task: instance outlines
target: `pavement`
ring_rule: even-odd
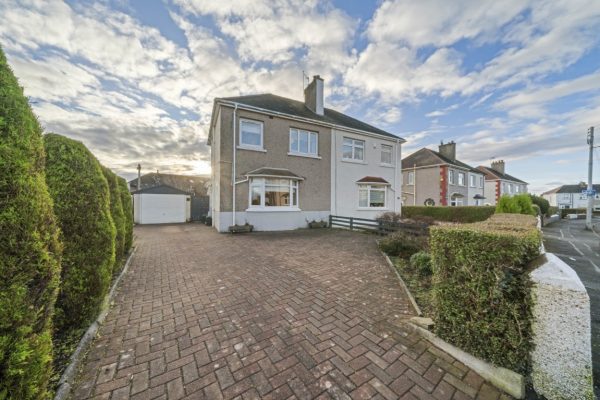
[[[477,374],[415,333],[402,322],[413,314],[408,298],[377,248],[374,235],[326,229],[232,235],[216,233],[212,228],[197,224],[135,227],[136,252],[109,313],[82,366],[71,397],[77,399],[243,399],[424,399],[437,400],[462,399],[503,400],[511,398],[489,385]]]
[[[600,218],[593,218],[594,232],[585,230],[585,220],[572,220],[564,219],[553,223],[543,228],[545,247],[547,251],[555,254],[575,270],[587,290],[591,304],[592,340],[593,365],[596,396],[600,395]]]

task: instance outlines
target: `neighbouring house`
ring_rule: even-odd
[[[441,143],[437,151],[426,148],[422,148],[402,160],[403,186],[403,205],[450,206],[478,206],[484,204],[484,174],[480,171],[457,159],[456,154],[456,143],[452,141],[448,143]]]
[[[485,190],[486,204],[496,205],[500,197],[504,195],[512,196],[516,194],[527,193],[527,183],[515,177],[510,175],[505,172],[505,164],[504,160],[500,160],[491,162],[491,167],[483,166],[479,166],[478,169],[485,174]]]
[[[400,211],[401,167],[400,163],[402,138],[324,106],[324,81],[316,75],[304,91],[304,102],[269,94],[214,99],[208,142],[211,147],[211,212],[214,227],[221,232],[233,225],[252,224],[258,230],[285,230],[306,227],[309,221],[327,220],[330,214],[371,218],[384,211]]]
[[[588,197],[585,192],[587,189],[587,184],[583,182],[579,183],[580,184],[563,185],[543,193],[542,196],[549,201],[550,206],[561,208],[587,208]],[[594,211],[600,211],[600,184],[594,184],[593,188],[596,192],[593,205]]]
[[[190,200],[189,204],[190,210],[190,216],[182,221],[181,217],[176,218],[180,222],[185,222],[189,220],[196,221],[200,220],[208,214],[210,209],[208,195],[210,183],[210,176],[202,175],[188,175],[161,173],[157,172],[149,173],[143,175],[139,174],[137,178],[129,181],[129,189],[132,194],[138,192],[148,189],[169,187],[176,189],[190,196]],[[151,211],[163,215],[181,215],[181,211],[179,208],[171,209],[164,209],[152,208],[145,211]],[[176,201],[165,201],[158,203],[162,207],[173,207]],[[136,206],[134,195],[134,210]],[[135,223],[145,223],[137,221]]]
[[[134,222],[138,224],[184,223],[190,221],[191,217],[191,194],[168,185],[161,184],[156,186],[149,187],[138,190],[132,193],[133,198]]]

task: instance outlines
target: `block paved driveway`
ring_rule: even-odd
[[[411,331],[400,322],[413,313],[405,294],[377,249],[374,236],[344,231],[312,230],[281,233],[257,233],[235,236],[220,234],[201,224],[135,227],[137,250],[111,310],[84,362],[72,394],[77,399],[296,399],[509,399],[489,386],[476,374]]]

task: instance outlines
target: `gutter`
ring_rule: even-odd
[[[233,113],[233,118],[232,122],[233,126],[232,149],[233,149],[232,168],[232,226],[236,224],[236,170],[237,140],[237,129],[236,116],[238,105],[236,102]]]
[[[246,105],[221,99],[214,100],[222,105],[243,109],[250,111],[254,111],[269,115],[273,115],[288,119],[295,120],[302,122],[328,127],[353,133],[357,133],[368,136],[390,141],[400,141],[400,143],[406,143],[405,139],[397,137],[392,137],[375,133],[353,128],[343,126],[313,119],[301,117],[253,106]]]

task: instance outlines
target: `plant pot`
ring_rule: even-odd
[[[229,227],[229,232],[232,233],[239,233],[252,232],[253,230],[253,225],[245,224],[247,225],[234,225]]]
[[[312,221],[314,222],[309,222],[309,228],[313,229],[320,228],[326,228],[327,226],[327,222],[321,221]]]

